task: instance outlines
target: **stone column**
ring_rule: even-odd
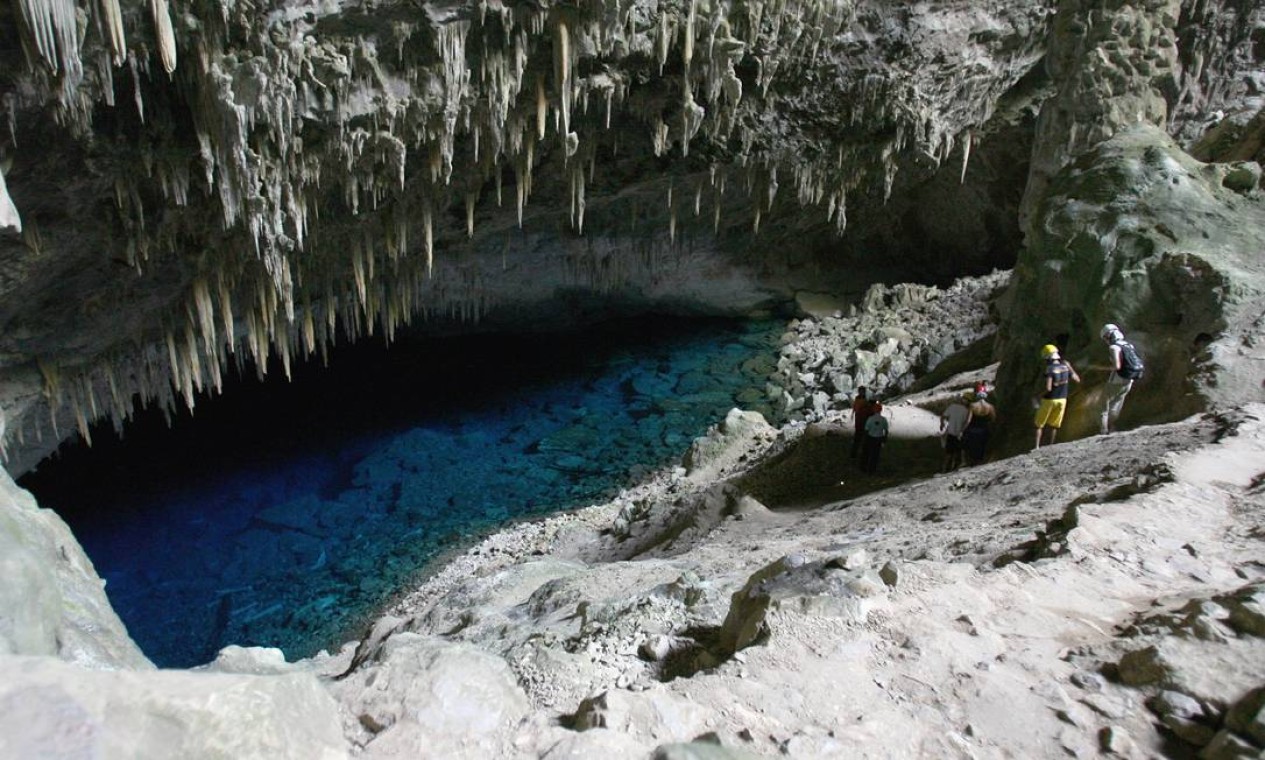
[[[1028,181],[1020,211],[1020,226],[1028,235],[1031,218],[1052,176],[1078,155],[1113,136],[1119,129],[1142,122],[1162,127],[1166,126],[1169,99],[1177,99],[1180,66],[1176,42],[1181,0],[1060,0],[1051,34],[1046,64],[1058,92],[1041,107]]]

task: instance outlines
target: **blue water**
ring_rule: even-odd
[[[644,473],[678,458],[692,440],[736,405],[757,409],[782,327],[780,323],[693,322],[644,319],[582,333],[399,341],[388,350],[374,343],[335,350],[328,367],[302,365],[288,384],[278,369],[264,382],[239,381],[167,426],[159,413],[143,413],[118,440],[108,427],[94,430],[95,448],[71,444],[20,482],[68,522],[107,583],[106,592],[135,640],[156,664],[175,668],[204,663],[226,644],[281,647],[291,660],[334,648],[359,633],[375,613],[418,578],[436,558],[511,520],[583,506],[608,497]]]

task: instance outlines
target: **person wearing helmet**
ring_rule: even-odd
[[[1043,430],[1049,429],[1050,433],[1047,446],[1054,443],[1064,417],[1071,380],[1079,383],[1080,379],[1071,364],[1062,359],[1057,347],[1048,343],[1040,351],[1047,364],[1044,373],[1045,389],[1034,421],[1035,429],[1035,448],[1042,446]]]
[[[1141,361],[1135,348],[1125,338],[1122,331],[1116,324],[1108,323],[1103,326],[1099,336],[1108,346],[1110,371],[1107,381],[1103,408],[1101,413],[1100,430],[1101,434],[1108,434],[1115,423],[1122,409],[1125,399],[1133,388],[1134,380],[1141,376],[1142,369]]]

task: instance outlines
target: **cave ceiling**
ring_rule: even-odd
[[[1039,105],[1053,93],[1043,63],[1056,14],[1084,12],[1070,0],[914,3],[873,0],[500,2],[254,2],[227,0],[16,0],[0,8],[0,383],[10,420],[36,404],[69,409],[81,428],[97,416],[126,417],[138,398],[191,406],[198,391],[218,387],[225,367],[320,354],[333,340],[392,334],[408,322],[540,318],[571,292],[627,304],[734,313],[796,288],[844,286],[867,271],[921,273],[930,280],[1008,263],[1021,240],[1016,221]],[[1211,51],[1173,99],[1186,105],[1174,129],[1196,121],[1209,102],[1241,94],[1198,89],[1253,41],[1230,31],[1190,32],[1189,46]]]

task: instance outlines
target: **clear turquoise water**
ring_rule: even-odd
[[[160,414],[143,414],[119,441],[107,427],[94,431],[95,449],[71,445],[20,482],[67,520],[103,577],[112,603],[145,653],[160,666],[181,667],[204,663],[226,644],[278,646],[293,660],[351,639],[397,593],[412,584],[436,558],[507,522],[602,501],[646,471],[678,459],[694,437],[763,390],[782,323],[689,322],[645,319],[582,333],[401,341],[390,348],[361,344],[335,351],[328,368],[301,366],[290,384],[275,370],[264,383],[242,381],[166,426]]]

